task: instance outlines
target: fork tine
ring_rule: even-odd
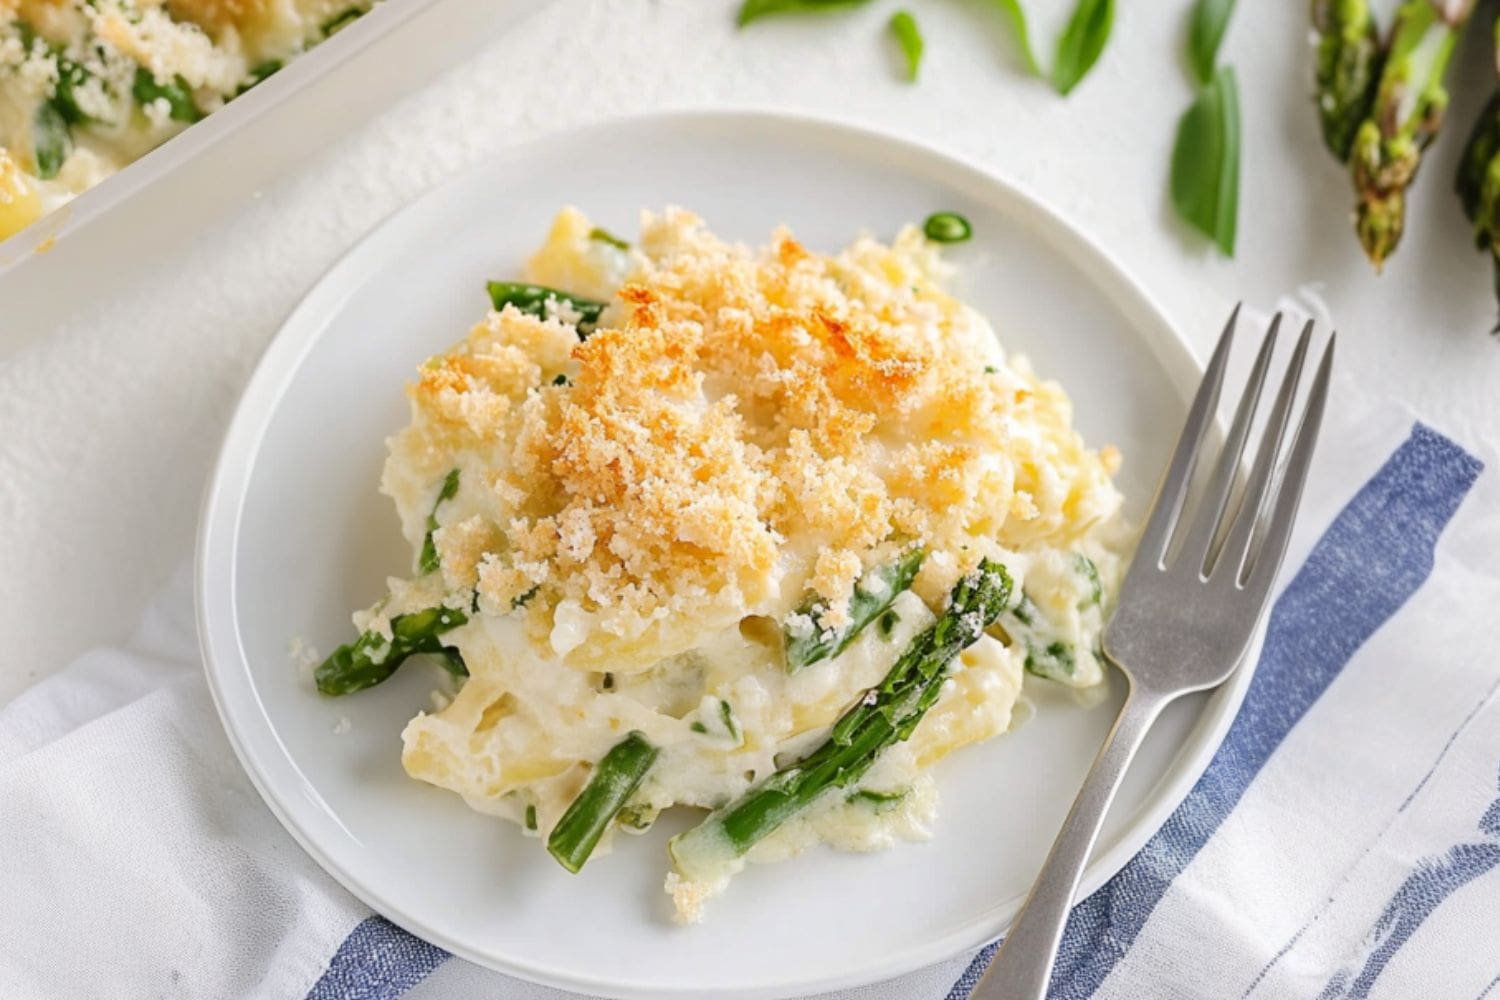
[[[1195,560],[1202,574],[1208,574],[1215,536],[1219,534],[1238,471],[1246,440],[1263,390],[1265,379],[1282,320],[1282,314],[1278,312],[1273,319],[1256,358],[1237,409],[1227,438],[1217,461],[1211,478],[1179,552],[1178,558]]]
[[[1259,549],[1250,557],[1253,561],[1246,584],[1247,589],[1262,592],[1268,590],[1280,566],[1287,547],[1325,409],[1335,350],[1336,334],[1331,334],[1305,405],[1295,440],[1278,488],[1268,527]]]
[[[1240,308],[1238,303],[1232,312],[1211,358],[1194,399],[1171,460],[1157,493],[1150,517],[1139,542],[1139,555],[1149,556],[1156,567],[1162,566],[1174,528],[1180,515],[1206,430],[1211,425],[1216,409]]]
[[[1308,321],[1302,330],[1266,424],[1253,466],[1238,508],[1220,550],[1218,563],[1233,567],[1234,572],[1228,579],[1238,583],[1247,561],[1249,545],[1266,499],[1286,433],[1292,406],[1300,380],[1313,328],[1313,321]]]

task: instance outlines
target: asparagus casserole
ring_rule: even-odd
[[[448,668],[457,689],[450,705],[413,718],[402,733],[408,774],[459,794],[473,809],[512,820],[573,872],[675,806],[704,810],[698,825],[670,841],[667,886],[678,918],[691,921],[748,861],[770,861],[821,843],[861,852],[929,836],[938,801],[931,766],[954,749],[1006,732],[1024,681],[1092,688],[1104,678],[1096,642],[1120,572],[1116,452],[1085,447],[1063,391],[1004,353],[985,319],[946,292],[938,241],[909,226],[888,245],[864,237],[834,256],[812,253],[782,229],[760,250],[723,242],[687,211],[644,216],[639,240],[630,244],[567,208],[519,281],[490,283],[491,311],[451,351],[428,360],[409,389],[412,422],[390,439],[382,489],[394,500],[414,556],[414,575],[389,581],[388,596],[354,619],[361,635],[317,667],[318,689],[335,696],[380,683],[411,655],[429,655]],[[966,239],[968,223],[960,218],[933,231]]]
[[[0,241],[24,228],[274,73],[297,54],[341,29],[371,7],[375,0],[0,0]]]

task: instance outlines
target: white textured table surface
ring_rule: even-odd
[[[632,112],[672,107],[755,106],[809,111],[895,131],[971,158],[1029,190],[1118,256],[1201,351],[1237,297],[1264,307],[1302,285],[1317,284],[1341,330],[1344,366],[1377,390],[1406,400],[1437,425],[1468,440],[1500,436],[1500,345],[1485,334],[1495,314],[1487,260],[1472,251],[1450,184],[1459,144],[1484,94],[1458,93],[1452,126],[1426,167],[1411,205],[1411,228],[1397,257],[1378,280],[1363,263],[1348,227],[1348,182],[1320,147],[1308,101],[1309,56],[1303,4],[1242,5],[1223,52],[1239,70],[1246,133],[1239,252],[1234,261],[1218,259],[1172,218],[1164,182],[1175,121],[1190,95],[1179,54],[1186,4],[1123,5],[1112,41],[1095,73],[1066,101],[1016,72],[1008,39],[993,9],[982,3],[920,5],[929,50],[919,86],[897,83],[885,27],[893,2],[829,16],[788,18],[735,32],[730,0],[560,0],[492,41],[471,59],[207,223],[199,234],[134,265],[128,289],[99,300],[81,275],[76,296],[41,311],[6,310],[5,295],[25,296],[15,285],[0,289],[0,630],[0,703],[90,646],[122,636],[171,571],[191,554],[200,492],[223,427],[252,365],[287,313],[326,267],[387,213],[495,149],[550,130]],[[1488,86],[1482,37],[1464,50],[1465,70],[1480,91]],[[1036,35],[1049,48],[1060,15],[1037,12]]]

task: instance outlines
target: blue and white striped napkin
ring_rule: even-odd
[[[1050,995],[1058,999],[1500,998],[1500,499],[1494,442],[1457,441],[1343,382],[1337,387],[1260,664],[1240,714],[1207,771],[1179,809],[1126,868],[1073,912]],[[127,646],[92,653],[0,711],[0,997],[230,997],[562,1000],[566,994],[500,976],[453,958],[373,915],[320,871],[277,825],[235,763],[204,690],[193,634],[189,579],[184,572]],[[826,996],[825,1000],[965,1000],[993,950],[988,949],[890,982]]]

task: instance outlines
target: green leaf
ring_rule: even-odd
[[[824,11],[842,7],[850,7],[864,4],[869,0],[744,0],[737,15],[737,26],[743,27],[766,16],[790,13]]]
[[[1114,0],[1079,0],[1068,25],[1059,39],[1051,77],[1054,88],[1063,95],[1068,95],[1089,72],[1104,49],[1111,32],[1114,14]]]
[[[995,4],[1008,20],[1022,58],[1024,68],[1030,76],[1042,77],[1043,73],[1032,48],[1026,15],[1018,0],[994,0]]]
[[[1188,39],[1190,63],[1199,84],[1208,84],[1214,75],[1218,50],[1227,27],[1235,4],[1235,0],[1196,0],[1192,13]]]
[[[45,102],[38,107],[33,120],[33,142],[37,176],[42,179],[51,179],[57,176],[72,147],[71,131],[64,116],[52,102]]]
[[[1170,190],[1172,202],[1184,219],[1212,240],[1226,256],[1232,256],[1235,248],[1240,160],[1240,120],[1236,79],[1232,67],[1222,67],[1199,93],[1194,103],[1183,115],[1179,124],[1172,159]]]
[[[190,123],[200,120],[204,115],[195,103],[190,86],[180,74],[163,84],[159,82],[149,69],[138,65],[132,88],[132,95],[140,105],[145,106],[159,99],[166,100],[170,109],[169,115],[172,120]]]
[[[902,9],[895,12],[889,23],[889,28],[901,49],[906,65],[906,79],[912,83],[917,80],[924,49],[924,41],[914,16],[908,10]]]

